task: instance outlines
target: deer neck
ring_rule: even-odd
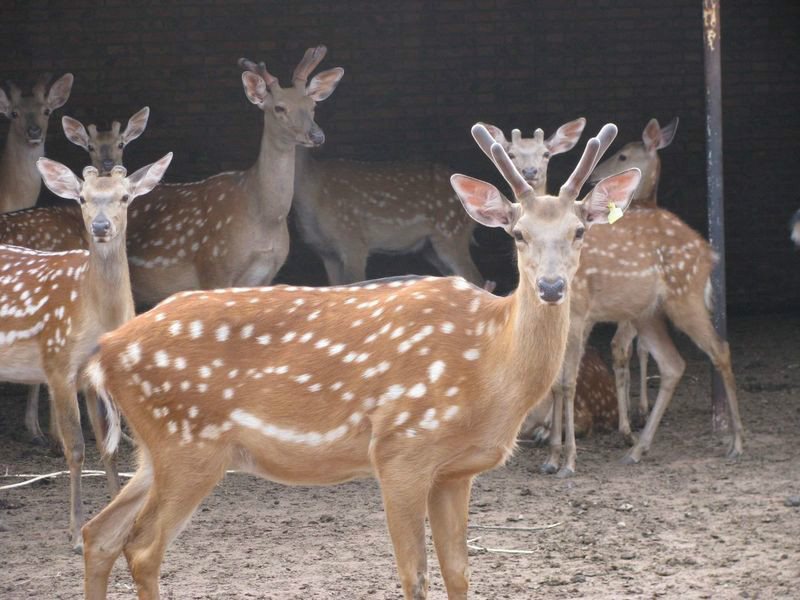
[[[314,186],[317,184],[318,174],[318,164],[312,153],[311,148],[301,147],[296,148],[295,159],[294,194],[296,199],[300,201],[306,200],[313,191]]]
[[[500,391],[511,382],[516,384],[507,396],[512,404],[508,408],[520,421],[533,405],[547,393],[559,372],[565,352],[569,329],[569,298],[559,305],[546,305],[540,301],[535,290],[525,280],[521,274],[520,284],[516,291],[504,300],[504,320],[497,335],[489,342],[494,346],[489,353],[496,359],[491,367],[495,374],[494,381]]]
[[[14,202],[14,208],[26,208],[35,205],[41,189],[41,177],[36,167],[36,161],[44,155],[44,142],[35,146],[30,145],[26,140],[22,138],[12,129],[8,135],[0,165],[0,196],[5,195],[9,201]]]
[[[258,159],[254,166],[247,172],[245,188],[248,192],[248,197],[256,214],[264,214],[281,219],[285,219],[289,212],[293,195],[295,172],[295,144],[285,142],[271,132],[267,120],[269,118],[266,114]]]
[[[90,318],[95,319],[102,332],[114,329],[134,316],[134,310],[124,232],[120,232],[113,241],[101,244],[97,243],[90,237],[89,248],[90,252],[86,276],[83,282],[83,296],[89,301],[87,307],[90,312]]]
[[[661,168],[660,159],[657,153],[651,167],[643,175],[642,180],[635,193],[633,200],[636,205],[653,207],[657,206],[657,194]]]

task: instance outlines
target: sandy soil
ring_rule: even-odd
[[[535,526],[560,523],[556,528],[533,532],[470,530],[483,546],[533,550],[523,555],[471,552],[472,598],[800,598],[800,508],[786,506],[787,497],[800,493],[800,316],[732,319],[731,337],[744,421],[748,431],[745,457],[737,463],[724,460],[724,442],[710,434],[708,366],[700,352],[683,340],[680,347],[689,366],[646,462],[631,468],[616,463],[624,451],[616,435],[600,436],[579,443],[578,475],[566,481],[538,474],[546,450],[523,445],[507,466],[477,478],[469,518],[474,525]],[[162,576],[163,598],[349,599],[401,597],[376,483],[368,480],[327,488],[290,488],[235,473],[229,476],[202,505],[192,522],[167,553]],[[67,478],[62,478],[0,493],[0,598],[82,598],[82,560],[70,552],[67,540]],[[29,444],[22,430],[23,390],[11,386],[0,389],[0,473],[40,473],[63,469],[63,460]],[[108,501],[103,477],[85,479],[86,513],[94,515]],[[112,577],[110,598],[135,598],[124,561],[119,561]],[[432,598],[446,597],[430,543]],[[91,446],[86,467],[98,469],[100,462]]]

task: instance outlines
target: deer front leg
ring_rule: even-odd
[[[636,335],[636,330],[629,321],[618,324],[617,330],[611,342],[618,407],[618,428],[621,435],[630,443],[634,443],[629,418],[630,376],[630,362],[633,339]]]
[[[272,250],[256,250],[251,253],[245,266],[237,277],[232,282],[235,287],[252,287],[269,284],[277,273],[278,267],[276,264],[276,253]]]
[[[449,600],[467,599],[469,581],[468,556],[466,541],[469,500],[472,482],[471,476],[452,480],[435,481],[428,498],[428,510],[434,543]]]
[[[64,376],[59,373],[50,375],[47,382],[51,393],[51,402],[54,403],[59,434],[70,473],[70,522],[69,529],[74,551],[78,553],[82,552],[82,540],[80,534],[80,529],[83,522],[83,510],[81,494],[81,474],[84,457],[84,442],[81,429],[80,416],[76,389]]]
[[[552,395],[552,420],[550,425],[549,438],[550,453],[547,460],[540,467],[541,474],[551,474],[556,473],[560,461],[562,444],[563,397],[560,390],[560,386],[554,385],[550,392]]]
[[[638,408],[638,412],[635,423],[637,428],[641,428],[645,425],[649,410],[648,385],[647,375],[648,367],[649,351],[643,339],[639,338],[636,345],[640,372],[640,394]]]

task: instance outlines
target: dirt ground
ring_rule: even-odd
[[[470,524],[528,527],[559,523],[555,528],[532,532],[469,530],[480,546],[530,550],[533,554],[506,554],[471,551],[471,598],[800,598],[800,508],[787,506],[787,498],[800,493],[800,315],[731,319],[730,332],[744,422],[747,429],[745,456],[738,463],[724,460],[724,442],[710,434],[709,370],[703,355],[683,338],[679,343],[688,368],[645,463],[630,468],[617,463],[624,450],[615,434],[579,441],[578,474],[567,481],[538,474],[546,449],[523,445],[507,466],[477,478],[470,509]],[[376,482],[367,479],[327,488],[291,488],[239,474],[231,474],[217,487],[167,553],[162,574],[162,597],[180,599],[222,598],[301,599],[401,598]],[[0,598],[82,599],[82,559],[70,552],[66,532],[68,510],[67,477],[0,492]],[[41,473],[64,469],[64,460],[28,443],[21,430],[24,404],[21,387],[0,388],[0,474]],[[87,516],[95,515],[107,501],[104,477],[84,478]],[[136,597],[124,561],[119,561],[111,579],[110,598]],[[446,597],[430,542],[431,598]],[[86,467],[99,468],[99,459],[91,444]],[[122,469],[129,471],[131,450],[127,447]],[[607,351],[607,331],[598,344]],[[19,480],[2,478],[0,485]]]

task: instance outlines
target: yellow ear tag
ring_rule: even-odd
[[[621,218],[622,218],[623,214],[622,210],[618,207],[611,201],[608,205],[609,210],[608,219],[607,219],[609,224],[613,224]]]

